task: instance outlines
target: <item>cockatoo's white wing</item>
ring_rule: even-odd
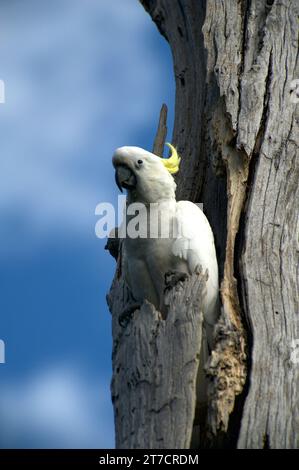
[[[176,203],[175,222],[175,228],[177,231],[177,235],[172,245],[172,250],[173,254],[186,262],[190,273],[208,270],[207,292],[204,311],[204,317],[207,324],[214,325],[218,316],[218,268],[213,235],[210,225],[206,217],[200,208],[191,202],[187,201],[180,201]]]

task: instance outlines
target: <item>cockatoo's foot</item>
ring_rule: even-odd
[[[174,286],[178,284],[178,282],[183,282],[188,276],[188,274],[184,272],[178,271],[168,271],[165,275],[164,280],[165,278],[165,290],[173,288]]]
[[[122,313],[119,317],[118,319],[119,325],[123,328],[125,328],[131,319],[135,310],[140,309],[141,306],[140,303],[132,303],[134,304],[130,304]]]

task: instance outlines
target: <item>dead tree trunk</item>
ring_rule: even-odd
[[[221,277],[222,314],[216,329],[217,343],[207,366],[209,381],[209,406],[207,418],[207,434],[210,445],[219,446],[232,445],[241,448],[299,448],[299,365],[292,354],[299,338],[298,233],[299,185],[297,80],[298,76],[298,1],[291,0],[140,0],[172,49],[176,84],[176,114],[172,141],[183,158],[178,178],[178,198],[202,203],[215,234]],[[180,365],[184,370],[184,360],[191,360],[190,376],[181,376],[191,384],[179,397],[185,401],[185,408],[169,406],[178,398],[174,389],[167,398],[167,408],[155,397],[153,402],[142,403],[155,417],[147,429],[148,440],[138,440],[137,433],[145,430],[140,410],[136,402],[138,418],[134,419],[132,409],[122,407],[121,417],[116,414],[116,428],[120,446],[132,446],[163,447],[162,437],[174,431],[173,423],[181,423],[178,432],[186,433],[187,439],[169,437],[167,443],[177,447],[189,447],[195,407],[196,349],[193,342]],[[153,339],[152,349],[142,349],[143,325],[133,323],[134,335],[139,335],[138,343],[145,356],[139,361],[158,361],[157,344],[164,337],[166,348],[173,347],[165,340],[175,333],[170,324]],[[123,308],[119,287],[115,292],[115,282],[109,298],[112,312]],[[117,380],[117,364],[114,362],[113,396],[120,401],[124,378]],[[118,348],[123,348],[123,358],[130,354],[130,339],[113,336]],[[156,311],[149,314],[148,332],[154,331],[160,321]],[[170,363],[165,362],[158,367],[165,375],[174,373]],[[200,327],[201,320],[192,313],[185,318]],[[154,394],[147,394],[148,400],[159,395],[159,389]],[[121,420],[126,422],[127,428],[124,436]],[[192,332],[195,343],[200,333]],[[181,291],[178,295],[183,298],[185,289]]]
[[[115,279],[108,298],[113,320],[113,378],[111,387],[115,416],[116,448],[162,448],[167,449],[188,448],[191,441],[196,404],[196,382],[201,346],[202,322],[201,301],[204,295],[205,276],[194,275],[166,294],[166,302],[169,307],[169,312],[166,319],[149,303],[145,302],[134,314],[126,327],[119,325],[119,314],[126,303],[126,288],[122,279]]]

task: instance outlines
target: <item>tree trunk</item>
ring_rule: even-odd
[[[162,448],[166,449],[189,448],[192,436],[192,427],[196,406],[196,381],[201,348],[202,322],[201,301],[204,295],[205,276],[194,275],[166,293],[165,298],[169,311],[166,319],[147,301],[139,309],[135,310],[131,319],[125,327],[118,322],[119,314],[126,303],[124,299],[125,286],[122,279],[115,279],[108,301],[113,317],[113,362],[112,399],[114,407],[116,430],[116,448]]]
[[[294,348],[299,335],[298,257],[299,253],[298,228],[299,186],[297,80],[298,76],[298,0],[140,0],[170,45],[173,56],[176,85],[176,114],[172,141],[182,158],[181,168],[177,178],[177,198],[201,202],[214,231],[221,277],[222,314],[216,329],[217,343],[207,366],[209,381],[209,402],[205,432],[207,440],[194,442],[198,446],[236,446],[240,448],[299,448],[299,364],[294,358]],[[138,418],[134,419],[125,404],[126,400],[136,399],[136,387],[128,399],[117,376],[117,364],[114,360],[113,396],[123,401],[121,417],[115,414],[118,445],[154,448],[159,446],[190,447],[195,410],[197,361],[196,341],[200,338],[200,331],[190,333],[188,322],[201,326],[200,318],[181,308],[180,319],[186,314],[186,332],[176,332],[171,324],[165,327],[150,348],[145,349],[142,340],[145,330],[153,331],[159,321],[157,312],[151,312],[148,326],[133,322],[138,341],[122,337],[123,359],[131,356],[133,344],[139,344],[144,357],[139,361],[153,361],[167,381],[171,377],[177,382],[172,362],[161,362],[161,353],[157,349],[157,341],[165,341],[165,351],[179,355],[171,340],[179,333],[183,347],[191,347],[179,364],[183,371],[190,359],[192,365],[182,380],[183,389],[178,405],[171,407],[170,403],[176,402],[177,389],[168,390],[166,402],[158,401],[159,387],[154,378],[150,379],[151,393],[143,393],[149,402],[137,405]],[[115,291],[115,281],[110,296],[110,307],[114,316],[124,308],[124,297]],[[143,418],[149,419],[146,440],[128,439],[129,434],[135,435],[145,429]],[[184,299],[184,293],[192,279],[188,279],[176,299]],[[120,419],[127,424],[126,437],[121,433]],[[158,432],[163,423],[166,418],[166,428]],[[146,413],[140,411],[142,407],[148,408]],[[183,344],[190,337],[191,344]],[[163,403],[168,403],[166,412]]]

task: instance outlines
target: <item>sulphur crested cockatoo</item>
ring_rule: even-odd
[[[128,229],[124,240],[125,264],[124,268],[126,281],[136,302],[141,303],[146,299],[162,312],[165,284],[165,274],[170,271],[191,274],[195,272],[208,270],[207,290],[203,309],[205,330],[211,347],[212,335],[212,330],[218,316],[218,269],[213,234],[207,218],[198,206],[188,201],[176,201],[175,194],[176,184],[172,175],[178,171],[180,160],[174,147],[168,143],[173,155],[168,159],[159,157],[141,148],[128,146],[118,148],[113,155],[113,162],[117,184],[121,191],[124,187],[127,191],[127,210],[130,206],[134,209],[124,222]],[[143,214],[138,222],[145,225],[146,233],[138,237],[129,234],[130,223],[136,214],[135,209],[143,208]],[[158,210],[159,218],[154,216]]]

